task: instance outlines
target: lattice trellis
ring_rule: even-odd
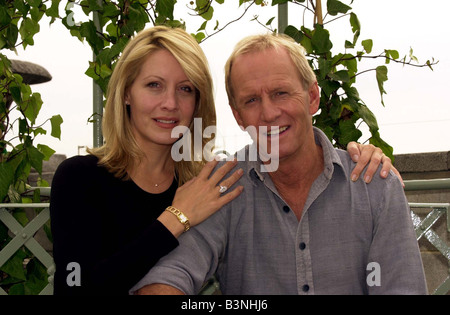
[[[5,247],[0,250],[0,266],[2,266],[23,246],[30,250],[33,254],[47,269],[49,276],[49,283],[40,293],[40,295],[48,295],[53,293],[52,278],[55,270],[52,256],[34,239],[34,236],[39,229],[50,219],[49,208],[49,203],[32,203],[28,204],[0,204],[0,221],[3,222],[14,236]],[[43,210],[32,220],[24,227],[18,222],[8,210],[15,208],[43,208]],[[8,293],[1,288],[0,289],[0,295],[5,295]]]
[[[412,210],[411,214],[418,242],[424,236],[447,260],[450,269],[450,246],[444,241],[431,229],[441,216],[446,215],[447,217],[447,229],[450,233],[450,210],[449,212],[450,204],[448,203],[410,203],[410,207],[413,209],[418,208],[429,208],[433,209],[429,213],[423,220],[416,214]],[[450,292],[450,277],[449,275],[433,293],[437,295],[443,295]]]

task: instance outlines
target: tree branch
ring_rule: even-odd
[[[219,29],[215,32],[210,35],[208,35],[203,39],[199,42],[201,43],[207,39],[215,35],[223,30],[229,25],[238,21],[246,14],[249,9],[255,2],[253,0],[252,3],[246,8],[241,16],[236,19],[229,22],[223,27]]]

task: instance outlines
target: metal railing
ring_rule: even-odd
[[[37,231],[47,223],[50,218],[49,203],[8,203],[4,204],[0,204],[0,224],[2,223],[7,227],[12,238],[4,247],[0,249],[0,268],[18,251],[24,246],[47,268],[47,272],[49,276],[48,284],[44,288],[39,294],[42,295],[51,295],[53,292],[53,283],[52,278],[55,270],[53,258],[44,248],[41,244],[38,243],[34,237]],[[22,226],[12,214],[15,209],[30,209],[33,208],[43,208],[26,226]],[[49,196],[50,192],[50,188],[39,188],[42,196]],[[0,287],[0,295],[7,295],[8,293]]]
[[[450,203],[416,203],[410,202],[411,214],[416,233],[416,237],[418,241],[422,238],[427,239],[429,243],[433,246],[444,256],[447,261],[450,273],[450,247],[432,228],[441,217],[446,216],[446,224],[447,232],[450,232]],[[405,181],[405,191],[447,190],[450,189],[450,179],[432,179],[430,180],[415,180]],[[447,277],[432,294],[439,295],[444,295],[450,293],[450,275],[446,275]],[[425,218],[421,219],[419,215],[415,213],[414,209],[430,209]]]

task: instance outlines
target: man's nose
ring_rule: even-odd
[[[262,107],[261,114],[261,119],[266,122],[272,122],[276,120],[280,115],[281,111],[280,110],[269,97],[262,98],[262,102],[261,107]]]

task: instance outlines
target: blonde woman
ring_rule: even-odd
[[[185,30],[154,27],[139,33],[127,46],[110,79],[103,122],[104,146],[90,150],[90,155],[73,157],[63,162],[58,169],[52,182],[51,219],[54,242],[55,278],[55,294],[127,294],[129,289],[162,257],[178,245],[177,237],[212,214],[242,191],[242,187],[237,187],[222,195],[223,187],[231,187],[242,174],[241,170],[234,171],[227,179],[222,178],[237,164],[233,162],[227,163],[210,176],[218,161],[207,162],[204,155],[200,162],[195,159],[192,140],[191,159],[174,162],[171,156],[171,147],[178,139],[172,137],[172,128],[185,126],[187,132],[181,137],[194,137],[193,118],[200,117],[204,128],[215,124],[215,112],[212,83],[206,58],[196,41]],[[211,141],[204,138],[202,148]]]

